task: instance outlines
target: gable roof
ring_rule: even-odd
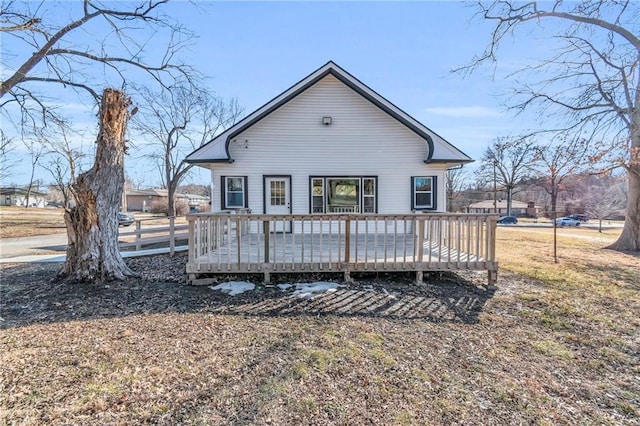
[[[185,162],[196,164],[200,163],[233,162],[229,152],[229,145],[233,138],[249,128],[292,99],[309,88],[328,75],[331,75],[398,121],[425,140],[428,145],[428,154],[425,163],[448,163],[459,164],[473,162],[471,158],[434,132],[370,88],[333,62],[330,61],[307,76],[210,141],[194,151],[186,157]],[[454,154],[453,158],[449,155],[442,158],[436,154],[437,147],[443,145],[443,150]]]

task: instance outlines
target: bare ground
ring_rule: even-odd
[[[587,286],[557,287],[554,279],[537,279],[502,270],[497,288],[485,288],[485,274],[436,274],[422,287],[411,285],[412,275],[361,276],[351,285],[312,299],[300,299],[273,287],[258,286],[256,290],[234,297],[202,287],[183,285],[183,259],[158,256],[132,260],[132,266],[143,273],[141,280],[103,285],[72,285],[52,282],[56,265],[10,265],[1,270],[0,373],[0,423],[17,424],[467,424],[636,424],[640,413],[640,361],[638,285],[634,256],[603,266],[599,273],[612,274],[616,290],[601,292]],[[327,279],[336,277],[289,277],[289,279]]]

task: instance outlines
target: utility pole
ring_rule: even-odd
[[[494,158],[493,165],[493,198],[494,213],[498,213],[497,208],[497,191],[496,174],[496,170],[497,162]]]

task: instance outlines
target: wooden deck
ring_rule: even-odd
[[[209,274],[224,273],[263,273],[268,283],[271,273],[341,272],[349,281],[351,272],[371,272],[416,271],[416,281],[421,282],[423,271],[489,270],[489,282],[495,281],[497,266],[495,259],[495,216],[473,214],[469,215],[422,214],[400,215],[272,215],[226,214],[198,214],[189,216],[189,259],[186,267],[191,282]]]

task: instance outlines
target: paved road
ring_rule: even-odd
[[[13,258],[13,257],[37,255],[50,254],[63,254],[66,249],[67,241],[67,233],[55,234],[28,237],[6,238],[2,239],[0,243],[0,259]]]

